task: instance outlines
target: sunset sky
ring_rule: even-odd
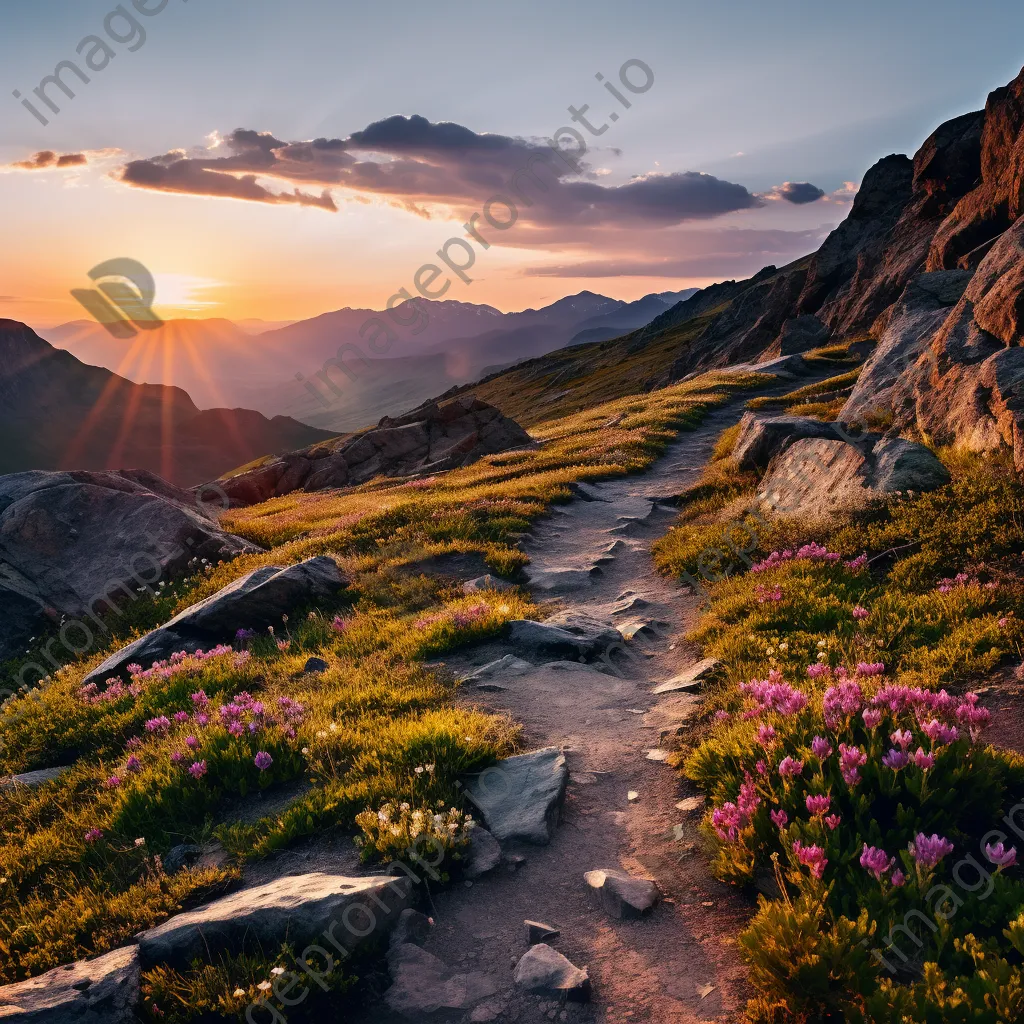
[[[623,299],[745,275],[809,252],[844,217],[864,169],[887,152],[912,152],[939,121],[983,104],[986,92],[1015,76],[1024,60],[1024,8],[1010,3],[976,2],[966,22],[953,2],[776,3],[592,2],[585,15],[548,0],[503,4],[462,2],[345,4],[332,0],[181,0],[124,2],[146,39],[121,15],[104,27],[113,0],[35,0],[5,4],[0,56],[7,89],[0,107],[0,187],[5,243],[0,249],[0,315],[43,327],[86,316],[69,289],[89,287],[88,269],[111,257],[134,257],[154,272],[160,314],[294,320],[349,305],[379,307],[412,277],[485,201],[563,125],[574,125],[567,107],[582,108],[602,134],[589,136],[580,176],[567,169],[507,231],[484,230],[492,245],[443,297],[516,310],[586,288]],[[50,86],[55,114],[32,91],[63,60],[73,60],[90,80],[64,72],[75,99]],[[618,70],[630,58],[650,66],[655,82],[645,93],[625,93]],[[626,110],[594,77],[598,72],[629,98]],[[16,89],[50,120],[45,127],[11,94]],[[813,184],[823,195],[815,193],[782,188],[785,182]]]

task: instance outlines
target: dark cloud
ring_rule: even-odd
[[[268,133],[244,129],[235,130],[218,147],[187,155],[179,151],[125,165],[120,179],[133,187],[272,202],[294,202],[336,210],[327,190],[317,198],[300,190],[279,195],[258,182],[257,178],[272,178],[298,186],[339,187],[361,195],[380,195],[422,214],[434,202],[469,213],[496,195],[508,196],[516,205],[521,219],[550,226],[671,225],[758,206],[762,201],[740,185],[695,172],[644,175],[619,186],[600,185],[574,139],[563,139],[564,151],[556,154],[546,141],[477,133],[455,123],[433,123],[420,116],[395,116],[374,123],[346,138],[285,142]],[[509,213],[498,211],[496,217],[505,220]]]
[[[55,167],[59,168],[84,165],[88,163],[86,155],[82,153],[58,154],[52,151],[43,150],[36,153],[28,160],[15,162],[9,166],[26,170],[37,170]]]
[[[787,182],[775,187],[767,194],[766,198],[785,200],[796,205],[800,205],[812,203],[824,197],[826,193],[821,189],[808,182]]]

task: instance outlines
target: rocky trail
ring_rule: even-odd
[[[659,739],[682,722],[700,698],[684,682],[657,695],[659,685],[688,675],[702,656],[681,639],[696,620],[701,597],[655,573],[650,547],[671,525],[677,511],[666,502],[696,481],[721,431],[740,417],[742,400],[712,412],[697,430],[681,434],[647,474],[577,488],[578,498],[538,523],[524,545],[531,560],[528,571],[535,597],[551,599],[558,613],[544,623],[564,626],[581,637],[580,655],[569,660],[544,659],[559,643],[536,629],[513,631],[512,640],[481,646],[447,664],[466,677],[461,698],[522,722],[524,750],[556,748],[545,760],[524,764],[529,783],[547,784],[558,749],[564,754],[569,776],[559,823],[546,846],[524,841],[515,805],[524,772],[493,776],[476,795],[488,826],[500,833],[503,861],[484,877],[433,896],[434,927],[414,963],[398,966],[396,986],[385,1001],[416,1019],[487,1021],[687,1022],[737,1020],[747,998],[745,976],[735,942],[750,907],[709,874],[696,831],[703,810],[694,795],[664,761]],[[589,973],[593,994],[588,1003],[526,993],[513,983],[517,964],[528,949],[526,921],[540,922],[559,932],[547,944]],[[655,881],[662,899],[641,913],[648,895],[625,902],[592,886],[584,876],[603,869]],[[392,1019],[381,1005],[364,1018],[376,1022]],[[556,802],[554,785],[546,797]]]

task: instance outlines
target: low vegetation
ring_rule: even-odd
[[[712,804],[704,826],[718,876],[761,893],[757,913],[741,941],[758,994],[748,1009],[752,1022],[997,1022],[1024,1017],[1024,888],[1016,862],[1024,827],[1024,758],[983,741],[990,713],[972,689],[1009,658],[1019,660],[1024,636],[1024,583],[1019,566],[1024,547],[1024,487],[1004,460],[942,453],[954,476],[950,485],[912,500],[903,495],[823,534],[760,517],[750,502],[757,481],[729,473],[732,439],[724,438],[716,460],[684,504],[679,526],[659,543],[655,557],[664,572],[689,575],[708,588],[709,604],[691,638],[722,663],[704,717],[677,757],[685,773],[706,791]]]
[[[537,448],[495,456],[437,478],[404,482],[380,480],[352,490],[288,496],[229,514],[224,525],[270,549],[207,569],[165,591],[117,636],[120,643],[262,564],[287,564],[322,553],[336,558],[350,583],[334,604],[310,608],[259,636],[242,627],[233,645],[134,672],[130,683],[83,687],[81,678],[109,652],[103,650],[61,669],[47,684],[7,702],[0,717],[0,772],[11,773],[64,764],[72,770],[43,788],[0,792],[0,982],[18,981],[68,961],[114,947],[183,906],[233,884],[242,863],[310,838],[350,846],[364,811],[409,804],[413,811],[441,804],[463,830],[456,779],[515,749],[514,725],[455,704],[456,682],[425,661],[499,632],[507,621],[539,614],[523,591],[487,591],[468,597],[455,585],[420,571],[425,559],[454,554],[477,558],[493,572],[513,576],[526,559],[516,542],[548,505],[570,498],[570,484],[643,470],[679,431],[691,428],[712,408],[740,391],[769,382],[764,376],[714,374],[655,393],[624,398],[536,426]],[[276,961],[239,958],[219,965],[196,965],[192,973],[150,972],[145,982],[154,1002],[179,1007],[184,996],[234,1015],[252,983]],[[217,838],[231,858],[227,866],[195,866],[168,876],[161,861],[174,845]],[[364,855],[379,862],[395,854],[385,837],[366,829]],[[328,661],[328,672],[311,677],[301,670],[311,654]]]

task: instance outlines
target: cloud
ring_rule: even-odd
[[[423,215],[436,203],[468,216],[494,196],[504,196],[516,205],[518,217],[536,224],[590,226],[671,225],[761,206],[761,200],[741,185],[696,172],[650,173],[616,186],[597,184],[599,175],[585,160],[586,148],[573,139],[557,154],[547,142],[473,131],[454,122],[433,123],[420,116],[397,115],[374,123],[346,138],[286,142],[269,133],[240,128],[225,137],[211,136],[211,145],[188,154],[180,150],[125,164],[119,175],[121,181],[136,188],[270,202],[291,202],[336,211],[330,188],[345,189],[355,197],[378,196]],[[293,185],[292,193],[273,192],[261,179],[272,179]],[[506,221],[511,213],[496,201],[494,217]],[[318,197],[300,189],[312,186],[325,189]]]
[[[814,202],[824,197],[827,194],[823,190],[808,182],[788,182],[775,186],[767,193],[763,195],[765,199],[774,200],[784,200],[796,205],[802,205]]]
[[[36,152],[30,159],[13,163],[8,166],[24,170],[39,170],[53,168],[61,168],[85,165],[89,161],[84,153],[58,154],[52,151],[45,150]]]

